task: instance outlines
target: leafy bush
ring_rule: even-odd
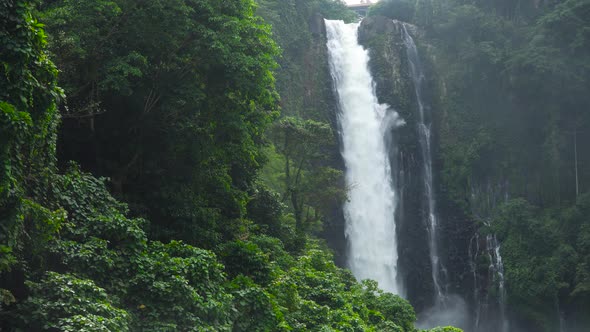
[[[133,316],[132,326],[134,330],[151,331],[167,330],[172,331],[182,330],[189,331],[223,331],[228,330],[230,325],[231,297],[222,286],[226,278],[222,272],[222,266],[216,260],[214,254],[208,251],[192,247],[177,241],[173,241],[168,244],[164,244],[157,242],[150,243],[148,250],[139,255],[132,258],[130,269],[132,275],[129,279],[129,285],[125,293],[127,303]]]
[[[232,331],[240,332],[257,331],[289,331],[288,324],[284,321],[282,312],[273,297],[265,290],[248,278],[243,276],[238,276],[229,284],[229,290],[234,297],[233,302],[234,314],[232,318],[233,322],[233,327]]]
[[[267,285],[270,280],[270,275],[271,269],[268,256],[254,243],[247,241],[236,240],[238,241],[229,242],[223,245],[222,246],[220,257],[223,262],[230,277],[235,277],[241,274],[249,277],[257,283],[261,285]]]
[[[281,274],[269,285],[269,290],[273,295],[280,306],[290,327],[295,331],[306,331],[310,330],[323,331],[341,330],[346,331],[398,331],[411,332],[415,331],[414,326],[415,316],[412,308],[408,302],[392,294],[377,291],[377,283],[368,281],[364,286],[358,283],[349,271],[338,268],[334,265],[332,256],[312,242],[292,267]]]
[[[378,322],[385,321],[394,322],[399,326],[400,330],[407,331],[412,331],[416,320],[416,316],[413,309],[405,299],[393,294],[384,292],[378,288],[377,282],[370,280],[366,280],[362,282],[363,288],[363,300],[369,309],[381,315]]]
[[[462,330],[454,327],[448,326],[446,327],[438,327],[428,330],[423,331],[425,332],[462,332]]]
[[[70,332],[84,331],[88,332],[109,331],[128,331],[129,316],[126,311],[115,307],[110,300],[109,296],[104,289],[97,286],[90,280],[77,278],[69,274],[61,274],[54,272],[47,272],[40,282],[27,282],[30,293],[29,297],[19,305],[19,318],[28,329],[51,330]]]

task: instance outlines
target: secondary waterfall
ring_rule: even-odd
[[[490,252],[490,264],[489,268],[492,275],[493,273],[493,280],[498,284],[500,317],[501,332],[509,332],[509,324],[506,315],[506,310],[505,306],[506,302],[506,295],[504,273],[504,268],[501,255],[500,254],[500,245],[495,234],[488,234],[486,238],[487,243],[487,247]]]
[[[471,262],[471,267],[475,283],[474,287],[475,311],[475,320],[474,325],[475,331],[488,331],[509,332],[509,322],[507,318],[506,307],[506,295],[504,273],[504,268],[500,251],[500,245],[495,234],[486,234],[485,241],[484,251],[480,253],[480,236],[476,233],[471,240],[469,249]],[[490,298],[489,289],[485,291],[485,296],[481,296],[479,287],[483,286],[478,284],[477,267],[478,258],[482,254],[487,255],[487,260],[490,262],[487,269],[486,282],[491,283],[486,287],[497,287],[497,299]],[[497,310],[496,314],[490,314],[490,310],[496,308],[495,302],[497,302]],[[491,226],[486,222],[486,226]]]
[[[510,328],[506,306],[506,295],[504,271],[504,267],[500,250],[502,246],[493,232],[482,235],[477,231],[470,241],[469,250],[470,265],[473,278],[475,319],[474,331],[481,332],[508,332]],[[508,200],[509,186],[508,182],[496,181],[480,184],[472,184],[470,203],[473,215],[483,223],[487,229],[492,229],[492,221],[491,216],[501,203]],[[481,262],[488,262],[486,269]]]
[[[410,72],[414,85],[416,98],[418,106],[418,127],[419,141],[422,153],[423,165],[424,172],[423,179],[425,194],[427,202],[426,206],[427,224],[428,228],[430,257],[435,295],[435,304],[439,305],[443,303],[446,295],[445,285],[441,280],[441,273],[447,273],[439,258],[437,241],[438,237],[437,231],[438,225],[435,196],[433,188],[433,178],[431,144],[431,124],[430,120],[426,118],[424,102],[422,94],[424,77],[416,46],[413,39],[407,30],[406,24],[403,24],[403,37],[409,62]]]
[[[372,279],[378,281],[381,288],[387,291],[400,294],[397,278],[397,246],[395,217],[396,195],[385,136],[393,127],[404,123],[388,105],[379,103],[375,94],[373,78],[370,73],[368,64],[369,60],[368,52],[358,42],[358,23],[346,24],[341,21],[326,20],[327,42],[331,72],[338,98],[340,112],[338,116],[342,141],[342,153],[346,168],[346,182],[349,190],[348,195],[349,200],[344,206],[344,213],[346,221],[345,233],[348,244],[348,266],[357,279]]]
[[[496,236],[494,234],[493,239],[495,243],[495,255],[496,259],[495,264],[496,271],[498,278],[500,302],[500,310],[502,325],[502,332],[509,332],[509,322],[506,315],[506,294],[504,272],[504,268],[501,255],[500,254],[500,245],[497,240]]]

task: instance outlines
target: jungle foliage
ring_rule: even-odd
[[[282,75],[276,61],[294,56],[283,49],[290,34],[274,31],[256,13],[277,17],[282,14],[273,2],[233,1],[201,0],[85,0],[5,1],[0,4],[0,279],[0,331],[414,331],[415,312],[406,300],[379,290],[373,281],[357,282],[348,271],[337,267],[322,241],[314,238],[312,224],[319,227],[330,207],[319,204],[327,197],[344,197],[340,171],[330,167],[322,155],[335,141],[330,125],[291,108],[291,117],[277,121],[282,99],[275,89],[275,75]],[[320,0],[312,1],[282,1],[278,4],[296,9],[297,24],[309,21],[315,12],[348,19],[355,17],[338,1]],[[259,174],[266,162],[288,166],[295,173]],[[273,138],[286,134],[294,139],[284,146]],[[299,35],[310,42],[314,34],[306,28]],[[290,194],[290,202],[283,203],[285,194]]]

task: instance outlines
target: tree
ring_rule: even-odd
[[[277,115],[277,99],[272,72],[278,51],[270,35],[270,28],[254,15],[255,3],[251,0],[229,1],[197,0],[161,0],[127,1],[85,0],[81,1],[61,0],[46,3],[42,8],[42,16],[52,37],[52,50],[63,73],[61,82],[68,95],[68,108],[64,110],[64,129],[60,136],[60,158],[78,160],[83,168],[110,178],[114,193],[129,200],[134,213],[151,218],[153,234],[163,239],[171,236],[212,248],[219,239],[232,239],[242,226],[248,190],[264,160],[261,150],[265,129]]]
[[[58,122],[56,101],[62,94],[56,83],[57,70],[48,57],[46,51],[46,38],[42,25],[31,16],[31,1],[4,1],[0,7],[0,88],[0,277],[0,308],[15,301],[14,290],[22,291],[22,278],[9,278],[7,274],[16,269],[22,272],[21,251],[31,249],[22,247],[22,238],[34,238],[36,223],[27,223],[25,219],[25,197],[36,197],[42,194],[49,181],[49,174],[55,170],[55,132]],[[40,246],[45,239],[35,238]]]
[[[285,191],[284,196],[290,200],[290,205],[293,209],[296,222],[296,230],[301,235],[311,222],[321,220],[322,214],[326,214],[332,205],[342,201],[345,197],[342,172],[332,168],[322,166],[325,156],[329,154],[330,149],[335,149],[334,136],[328,124],[310,120],[305,121],[292,117],[285,117],[278,122],[273,129],[273,139],[279,152],[284,156]]]

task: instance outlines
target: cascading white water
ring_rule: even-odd
[[[441,273],[446,271],[439,258],[437,239],[438,223],[436,211],[436,206],[435,195],[433,189],[433,175],[432,164],[431,141],[431,123],[425,118],[425,109],[422,94],[422,85],[424,77],[416,46],[413,39],[407,30],[406,24],[403,24],[403,37],[409,62],[410,72],[414,84],[419,113],[418,122],[418,126],[419,142],[421,147],[423,163],[424,175],[423,179],[424,183],[425,194],[427,201],[427,207],[429,242],[430,257],[432,270],[432,278],[434,286],[436,304],[439,305],[443,303],[446,295],[445,284],[441,285]]]
[[[500,245],[495,234],[489,234],[486,239],[487,241],[487,246],[490,253],[490,266],[489,268],[493,275],[494,282],[498,283],[500,316],[501,332],[509,332],[509,323],[506,316],[506,295],[504,273],[504,268],[502,258],[500,254]]]
[[[492,331],[505,332],[509,331],[510,324],[506,310],[506,295],[504,269],[501,253],[501,245],[496,235],[492,233],[486,235],[480,239],[480,234],[476,232],[470,242],[469,250],[470,262],[474,280],[475,320],[474,331]],[[487,184],[481,185],[472,184],[470,203],[472,212],[477,219],[482,220],[487,229],[493,229],[491,216],[501,202],[506,202],[509,198],[509,183],[488,182]],[[485,255],[489,263],[486,274],[478,278],[477,266],[480,255]],[[490,289],[497,287],[497,297],[490,297]]]
[[[509,332],[509,322],[506,316],[506,294],[505,285],[504,268],[502,260],[500,253],[500,246],[495,236],[493,237],[496,242],[496,250],[495,248],[497,271],[499,280],[500,306],[502,325],[502,332]]]
[[[382,289],[397,294],[401,294],[397,280],[397,262],[398,258],[395,219],[396,197],[385,138],[385,134],[393,127],[404,123],[387,104],[379,104],[375,94],[373,80],[368,67],[369,58],[368,53],[358,42],[358,23],[346,24],[341,21],[326,20],[330,66],[335,88],[338,96],[340,112],[338,119],[341,130],[342,144],[342,153],[346,168],[346,182],[349,190],[348,195],[349,200],[344,207],[346,226],[345,230],[348,243],[348,266],[357,279],[372,279],[377,281]]]
[[[500,252],[500,245],[495,234],[487,234],[485,238],[485,245],[483,254],[487,253],[489,263],[487,280],[498,286],[498,312],[496,317],[495,315],[491,321],[489,315],[484,316],[489,320],[484,322],[485,326],[480,326],[480,318],[482,314],[489,314],[485,311],[489,310],[491,301],[489,292],[486,292],[486,296],[482,299],[479,294],[479,287],[477,280],[476,263],[480,254],[479,235],[477,232],[470,242],[469,251],[471,267],[474,279],[474,298],[476,301],[474,330],[479,332],[482,328],[486,331],[493,327],[494,331],[505,332],[509,332],[509,322],[506,315],[506,294],[503,262]],[[488,228],[490,226],[489,222],[484,222]]]
[[[473,297],[475,301],[475,309],[474,326],[477,332],[480,325],[481,307],[481,302],[479,299],[479,289],[477,271],[477,262],[479,255],[480,248],[479,241],[479,233],[476,232],[470,240],[469,249],[469,262],[474,284],[473,285]]]

